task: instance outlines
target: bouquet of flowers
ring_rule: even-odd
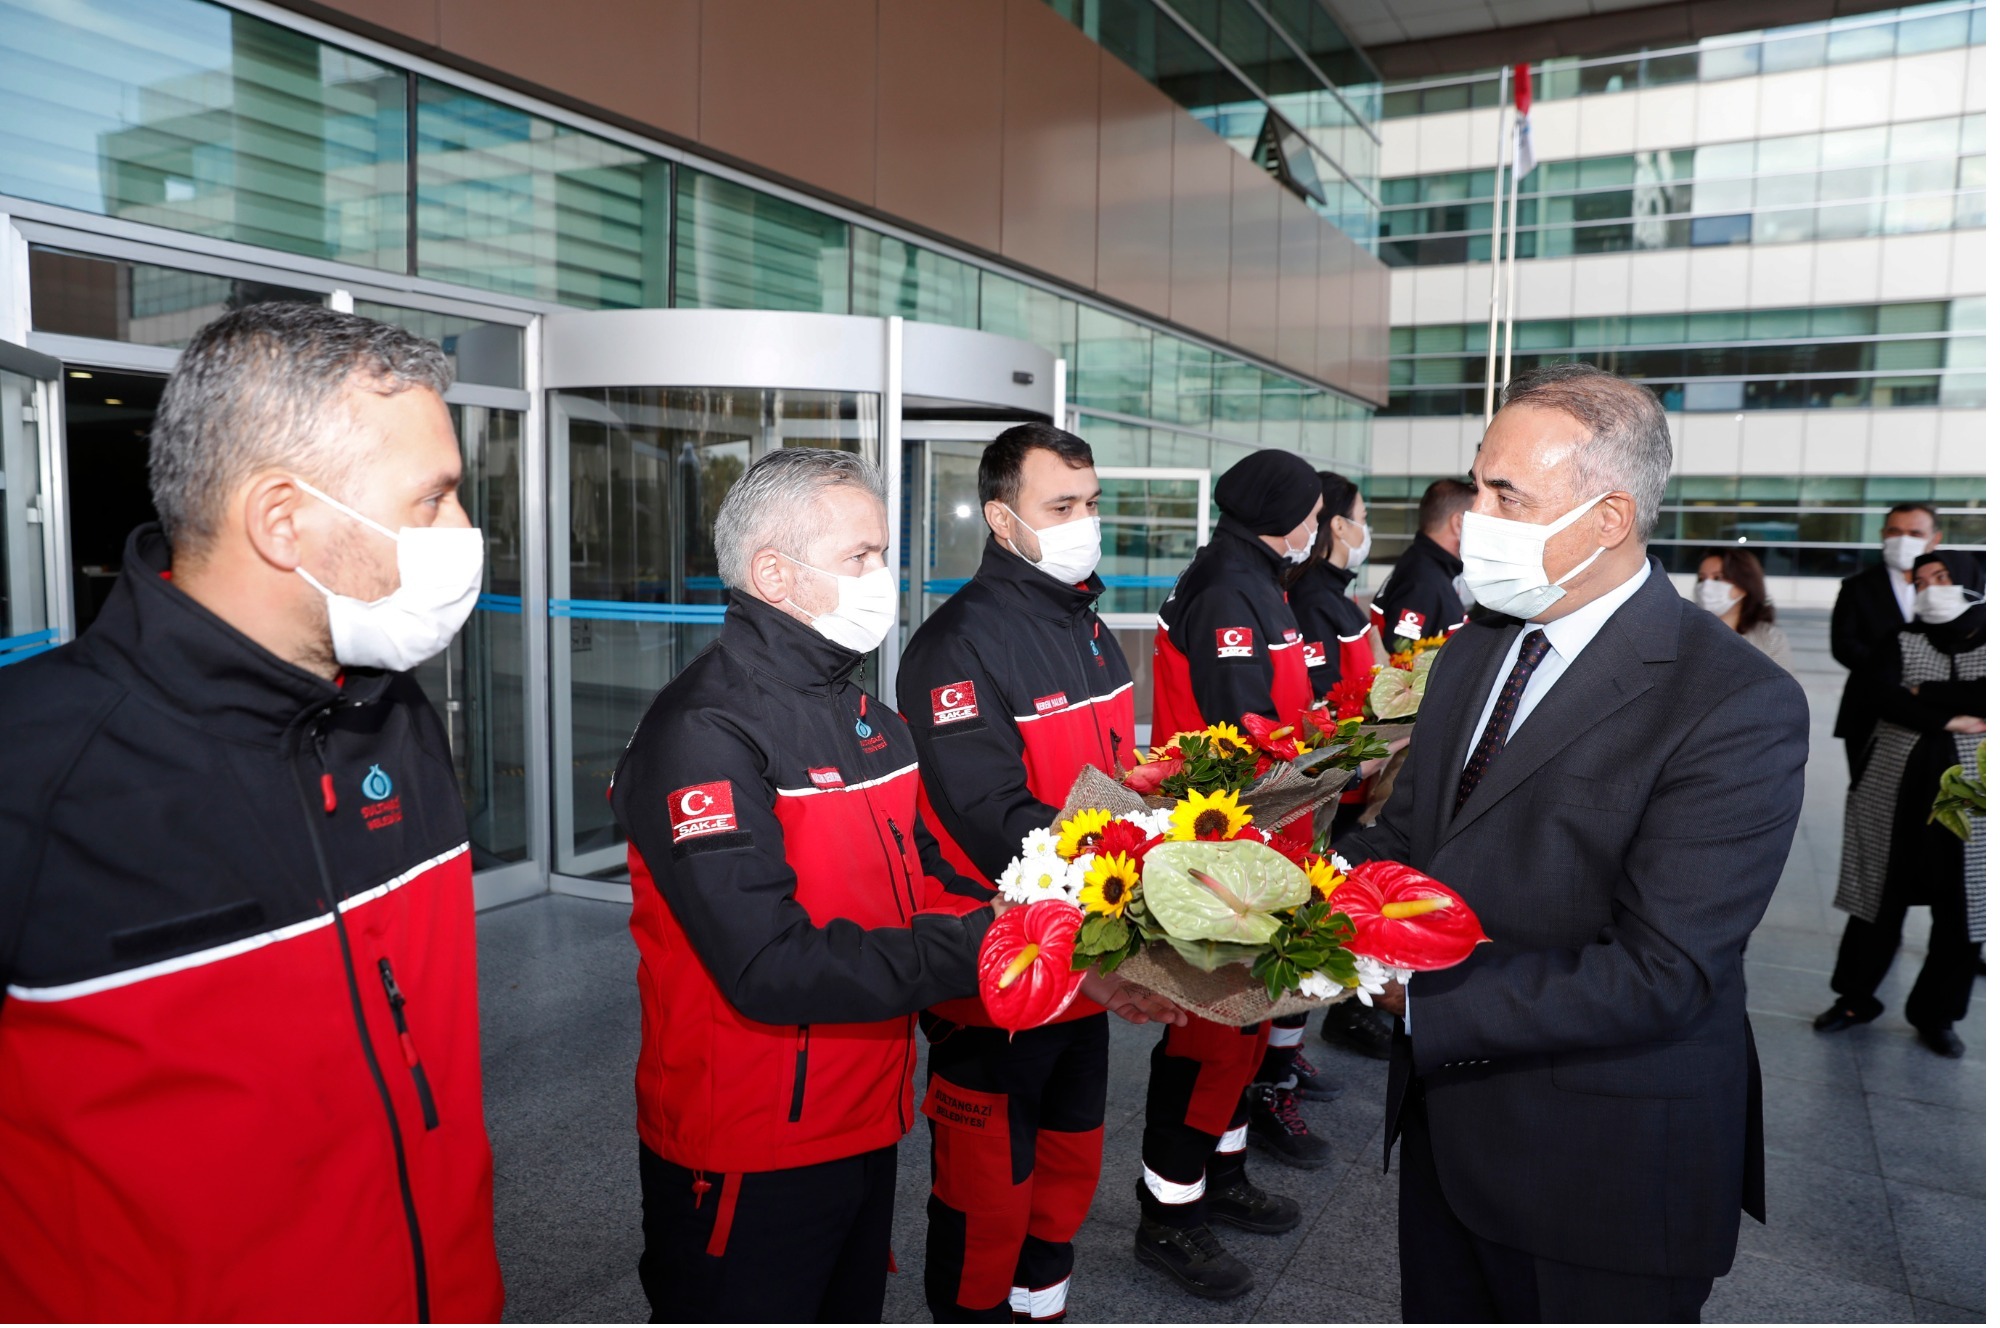
[[[1972,836],[1971,817],[1983,818],[1986,813],[1986,744],[1981,740],[1976,749],[1975,772],[1968,773],[1962,763],[1951,766],[1941,776],[1939,789],[1927,822],[1940,824],[1961,840],[1969,842]]]
[[[1029,906],[1009,911],[989,932],[982,954],[981,991],[997,1023],[1018,1030],[1054,1018],[1070,1002],[1085,970],[1120,971],[1200,1017],[1240,1026],[1357,996],[1364,1001],[1416,970],[1447,967],[1464,959],[1485,936],[1470,908],[1449,887],[1400,864],[1373,861],[1355,869],[1338,856],[1259,826],[1252,802],[1277,770],[1297,772],[1278,726],[1248,740],[1228,725],[1226,734],[1177,735],[1178,765],[1156,750],[1153,762],[1174,765],[1168,773],[1131,774],[1123,785],[1091,767],[1082,771],[1056,824],[1030,833],[998,884],[1003,896]],[[1327,739],[1332,723],[1306,751],[1334,763],[1350,749]],[[1277,800],[1293,820],[1308,805]],[[1168,795],[1150,801],[1133,786],[1135,782]]]

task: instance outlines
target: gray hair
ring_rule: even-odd
[[[1672,444],[1665,413],[1657,397],[1646,388],[1583,362],[1561,362],[1520,373],[1507,383],[1502,405],[1525,405],[1557,411],[1586,426],[1593,436],[1573,453],[1571,481],[1576,500],[1615,490],[1629,493],[1635,501],[1637,533],[1642,544],[1651,539],[1672,465]]]
[[[720,575],[727,586],[747,589],[750,557],[762,548],[774,548],[802,562],[816,533],[814,504],[821,491],[840,486],[857,487],[886,502],[883,480],[873,463],[854,453],[830,449],[782,448],[761,455],[726,494],[715,520],[714,539]]]
[[[268,468],[289,468],[333,491],[344,489],[356,457],[349,443],[343,401],[350,386],[390,396],[415,386],[442,394],[452,383],[452,365],[438,344],[382,322],[305,303],[263,303],[236,310],[206,325],[190,342],[165,386],[150,438],[149,467],[152,498],[168,539],[178,553],[199,553],[215,539],[229,494],[249,476]]]

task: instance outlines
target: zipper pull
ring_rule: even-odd
[[[320,786],[325,814],[332,815],[337,811],[337,798],[333,777],[327,767],[325,755],[325,734],[323,716],[315,725],[313,731],[313,746],[316,758],[321,768]]]
[[[325,813],[331,815],[337,811],[337,800],[333,776],[327,772],[321,772],[320,783]]]
[[[899,854],[908,854],[903,834],[893,816],[885,819],[897,845]]]
[[[695,1209],[699,1209],[706,1194],[712,1187],[711,1182],[707,1180],[704,1171],[694,1171],[694,1178],[690,1187],[695,1196]]]
[[[396,1027],[399,1043],[407,1066],[413,1068],[418,1064],[418,1057],[413,1038],[409,1031],[404,1010],[407,1002],[394,977],[390,961],[385,957],[379,961],[378,966]]]

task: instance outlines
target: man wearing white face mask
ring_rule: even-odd
[[[1883,687],[1895,686],[1895,674],[1880,675],[1875,670],[1894,654],[1884,649],[1916,615],[1913,569],[1916,558],[1937,548],[1941,538],[1936,508],[1928,502],[1902,502],[1890,508],[1881,529],[1882,564],[1843,578],[1835,603],[1830,628],[1832,654],[1849,673],[1837,714],[1834,734],[1846,743],[1851,781],[1858,780],[1879,713],[1875,700]]]
[[[1022,424],[1002,432],[980,457],[979,492],[989,537],[976,575],[925,620],[903,656],[897,682],[901,709],[910,722],[923,780],[922,807],[950,861],[969,876],[997,883],[1027,834],[1052,827],[1079,771],[1087,765],[1116,774],[1133,764],[1132,682],[1122,651],[1093,608],[1104,587],[1095,570],[1100,556],[1099,487],[1089,445],[1073,434],[1044,424]],[[1185,1020],[1173,1006],[1115,978],[1093,976],[1058,1022],[1012,1035],[994,1026],[977,997],[945,1003],[923,1014],[933,1094],[927,1094],[933,1177],[924,1277],[932,1317],[939,1323],[1017,1314],[1045,1320],[1064,1314],[1074,1259],[1072,1244],[1098,1183],[1108,1070],[1106,1003],[1132,1022]],[[930,1109],[943,1091],[963,1099],[1004,1102],[1007,1130],[980,1129],[981,1121]]]
[[[1713,1280],[1732,1265],[1741,1209],[1762,1218],[1761,1092],[1746,1012],[1743,948],[1768,903],[1789,852],[1802,798],[1808,715],[1799,685],[1710,614],[1681,598],[1646,549],[1672,462],[1666,416],[1648,390],[1583,364],[1557,364],[1514,378],[1472,467],[1479,493],[1462,529],[1465,576],[1484,608],[1437,657],[1405,766],[1377,823],[1337,844],[1345,858],[1403,861],[1460,889],[1493,940],[1457,967],[1390,988],[1383,1002],[1406,1018],[1392,1045],[1384,1159],[1398,1134],[1405,1321],[1697,1321]]]
[[[977,950],[1002,901],[946,863],[920,814],[917,753],[902,717],[854,683],[854,674],[894,627],[896,596],[880,477],[870,462],[845,452],[792,447],[760,456],[725,496],[714,527],[719,570],[731,593],[721,635],[660,692],[628,744],[612,787],[612,807],[629,841],[643,1036],[637,1078],[645,1244],[639,1273],[657,1319],[693,1321],[876,1322],[882,1313],[895,1187],[895,1144],[914,1122],[912,1022],[922,1008],[974,994]]]
[[[0,805],[0,1257],[0,1318],[29,1319],[467,1320],[497,1318],[503,1301],[492,1232],[491,1159],[482,1109],[471,878],[466,826],[442,724],[406,670],[443,648],[479,591],[481,543],[457,500],[460,454],[443,399],[451,369],[439,347],[393,327],[311,305],[257,305],[224,316],[195,335],[166,385],[150,444],[152,498],[162,521],[133,532],[117,589],[79,641],[0,673],[0,746],[10,762]]]

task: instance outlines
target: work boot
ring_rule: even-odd
[[[1919,1042],[1937,1055],[1951,1059],[1959,1059],[1964,1056],[1966,1048],[1964,1042],[1953,1030],[1949,1024],[1935,1027],[1921,1027],[1917,1029],[1916,1035]]]
[[[1259,1084],[1250,1087],[1251,1109],[1248,1125],[1249,1139],[1287,1165],[1303,1169],[1321,1169],[1331,1161],[1333,1151],[1331,1145],[1313,1134],[1299,1113],[1295,1094],[1291,1089],[1269,1084]]]
[[[1884,1011],[1880,1001],[1872,998],[1862,998],[1854,1001],[1840,1000],[1812,1020],[1812,1028],[1817,1032],[1836,1032],[1873,1021]]]
[[[1189,1292],[1210,1299],[1223,1300],[1237,1297],[1249,1289],[1253,1281],[1250,1267],[1224,1250],[1211,1228],[1202,1220],[1180,1225],[1165,1219],[1171,1206],[1158,1203],[1141,1178],[1137,1183],[1141,1214],[1134,1247],[1136,1259],[1160,1271]]]
[[[1392,1027],[1386,1014],[1351,998],[1330,1007],[1322,1024],[1320,1035],[1323,1041],[1362,1056],[1380,1060],[1389,1059]]]
[[[1265,1191],[1250,1181],[1244,1168],[1243,1153],[1219,1154],[1210,1163],[1207,1176],[1205,1202],[1209,1220],[1259,1234],[1280,1234],[1296,1227],[1302,1218],[1301,1208],[1294,1200]]]
[[[1293,1062],[1293,1081],[1290,1086],[1294,1094],[1302,1100],[1315,1101],[1331,1101],[1342,1094],[1343,1086],[1318,1070],[1302,1053],[1296,1053]]]

